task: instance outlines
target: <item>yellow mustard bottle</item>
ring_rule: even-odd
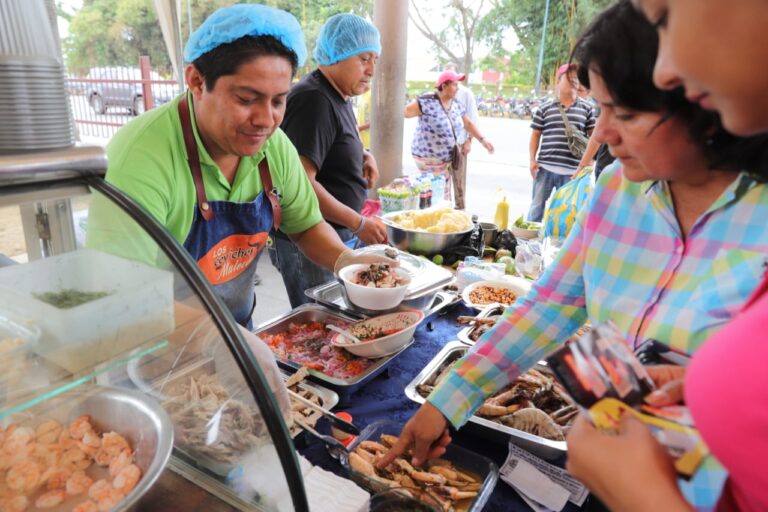
[[[507,229],[508,224],[509,212],[509,205],[506,201],[506,196],[504,196],[502,200],[497,204],[495,216],[495,223],[498,227],[499,230],[503,230]]]

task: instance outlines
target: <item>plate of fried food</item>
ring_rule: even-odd
[[[511,305],[521,296],[527,294],[531,286],[531,282],[522,278],[512,277],[508,277],[503,280],[485,280],[476,282],[469,285],[462,291],[462,298],[467,306],[480,310],[484,309],[488,304],[497,303],[507,306]]]

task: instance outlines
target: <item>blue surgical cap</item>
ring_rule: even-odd
[[[307,52],[303,32],[298,22],[294,16],[284,11],[263,5],[251,4],[238,4],[219,9],[206,19],[203,23],[190,37],[184,49],[184,58],[186,62],[192,62],[201,56],[223,44],[227,44],[246,36],[273,36],[296,54],[299,67],[306,61]]]
[[[319,65],[331,65],[358,54],[369,52],[375,52],[378,56],[382,53],[379,33],[376,27],[364,19],[353,14],[338,14],[329,18],[323,26],[320,31],[314,51],[314,57]]]

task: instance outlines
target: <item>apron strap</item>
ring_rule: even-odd
[[[197,203],[201,216],[207,221],[211,220],[214,216],[213,212],[210,208],[205,192],[198,151],[193,132],[189,111],[189,106],[186,93],[178,105],[182,131],[186,148],[187,156],[196,191],[197,199]]]
[[[258,164],[260,176],[264,192],[270,203],[272,209],[273,219],[273,225],[276,231],[278,230],[282,219],[280,202],[279,201],[279,191],[274,187],[271,179],[271,175],[266,154],[263,159]]]

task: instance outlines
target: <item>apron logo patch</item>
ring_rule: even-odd
[[[200,268],[212,285],[222,284],[235,278],[248,268],[261,250],[266,246],[268,234],[264,232],[253,235],[232,235],[222,240],[210,249],[197,263]]]

